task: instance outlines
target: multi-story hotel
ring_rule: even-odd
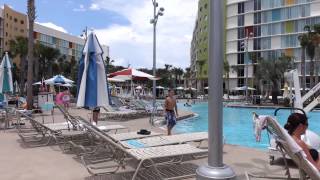
[[[304,30],[305,25],[312,25],[320,23],[320,0],[227,0],[226,5],[226,58],[230,66],[229,81],[230,89],[237,87],[245,86],[246,79],[248,76],[248,85],[252,87],[257,87],[253,80],[255,72],[255,62],[252,58],[247,65],[245,60],[246,46],[251,57],[260,57],[264,59],[276,59],[282,55],[292,56],[300,74],[301,50],[300,44],[298,37]],[[195,32],[192,43],[191,56],[191,68],[198,73],[199,69],[195,62],[199,61],[198,55],[200,46],[194,43],[198,37]],[[307,87],[310,81],[308,75],[310,70],[307,55],[306,60]],[[203,0],[199,0],[199,7],[200,5]],[[245,72],[248,66],[248,73]],[[197,21],[198,22],[200,18],[198,16]],[[197,24],[195,30],[197,29]]]
[[[9,41],[19,36],[26,37],[28,32],[27,27],[27,17],[26,15],[19,12],[15,11],[8,6],[4,4],[4,9],[0,8],[0,55],[2,56],[3,52],[9,50]],[[17,58],[14,60],[16,61],[19,59]]]
[[[204,87],[208,86],[208,80],[207,82],[208,76],[208,26],[209,0],[199,0],[198,7],[198,12],[193,33],[193,38],[192,38],[190,54],[191,60],[191,67],[190,65],[191,73],[191,78],[192,86],[197,88],[199,91],[203,92]]]
[[[231,88],[245,85],[246,72],[245,71],[245,50],[244,43],[248,48],[248,52],[254,54],[254,57],[260,57],[264,59],[276,59],[282,55],[292,56],[300,73],[301,51],[300,43],[298,39],[299,34],[303,33],[305,25],[312,25],[320,23],[320,1],[310,0],[229,0],[227,3],[227,12],[226,27],[227,31],[226,40],[226,57],[231,67],[232,66],[237,66],[236,71],[230,70],[230,86]],[[252,79],[254,78],[255,70],[254,61],[248,64],[248,70],[249,86],[254,86]],[[308,59],[307,58],[306,69],[306,73],[308,76],[310,70],[309,69]],[[307,76],[307,86],[309,83],[309,79]],[[248,37],[248,44],[246,42]]]
[[[75,59],[77,62],[80,58],[83,47],[85,40],[77,36],[75,36],[35,23],[34,26],[34,37],[35,41],[47,46],[59,49],[61,55],[65,55],[66,60]],[[28,37],[28,28],[27,15],[19,12],[15,11],[5,4],[3,9],[0,8],[0,54],[2,55],[4,51],[10,51],[9,41],[14,39],[19,36]],[[104,50],[104,57],[109,56],[109,47],[105,45],[102,45],[102,49]],[[20,61],[19,57],[15,57],[14,62],[18,65]]]

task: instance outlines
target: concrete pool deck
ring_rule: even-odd
[[[25,148],[22,144],[15,130],[0,131],[0,179],[7,180],[40,180],[44,179],[49,180],[78,180],[90,177],[90,175],[82,164],[71,154],[65,154],[56,146],[51,146],[32,148]],[[245,179],[245,171],[261,174],[262,173],[274,176],[284,175],[284,166],[278,165],[270,166],[268,152],[227,144],[224,147],[224,155],[223,153],[224,162],[234,169],[237,175],[237,179]],[[165,133],[162,129],[150,126],[148,118],[139,119],[121,122],[113,122],[107,121],[99,122],[99,125],[112,124],[120,124],[130,128],[131,131],[136,131],[142,128]],[[73,109],[69,111],[74,115],[79,115],[85,118],[87,118],[88,111],[81,109]],[[63,121],[63,116],[59,113],[55,111],[55,122]],[[203,164],[207,161],[207,158],[197,160],[191,162],[198,165]],[[297,169],[291,169],[291,172],[295,178],[298,173]],[[45,119],[46,123],[51,121],[51,117],[46,117]]]

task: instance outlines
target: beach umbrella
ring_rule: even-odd
[[[164,89],[164,87],[162,86],[156,86],[156,89]]]
[[[101,106],[105,106],[109,105],[109,95],[108,86],[106,78],[106,73],[105,66],[103,58],[103,51],[95,34],[92,31],[87,38],[83,51],[82,56],[79,62],[78,79],[77,85],[78,89],[77,100],[77,107],[87,107],[92,108]]]
[[[107,81],[110,82],[125,82],[126,80],[114,77],[112,78],[107,78]]]
[[[177,87],[176,90],[184,90],[184,88],[182,87]]]
[[[45,82],[45,83],[49,85],[54,84],[63,84],[67,83],[71,84],[75,82],[74,81],[67,78],[62,75],[56,75],[51,78],[43,81]]]
[[[11,68],[12,68],[8,53],[6,52],[2,60],[0,67],[0,93],[12,93],[13,91],[13,84]]]

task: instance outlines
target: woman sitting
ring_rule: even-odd
[[[306,157],[319,171],[320,169],[320,167],[319,154],[317,150],[309,148],[307,144],[302,140],[301,141],[301,136],[305,133],[308,127],[308,122],[307,118],[304,114],[294,113],[293,112],[288,118],[287,122],[284,127],[292,137],[295,141],[303,150],[306,155]]]

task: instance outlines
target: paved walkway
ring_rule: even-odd
[[[22,146],[19,138],[15,130],[10,130],[5,132],[0,131],[0,179],[7,180],[78,180],[84,179],[90,176],[86,170],[78,160],[76,160],[72,154],[64,154],[57,146],[53,146],[33,148],[26,148]],[[283,175],[284,173],[283,166],[274,165],[270,167],[267,152],[233,145],[225,145],[223,154],[224,162],[232,167],[237,174],[237,179],[245,179],[245,171],[262,173],[272,175]],[[151,127],[148,122],[149,118],[143,118],[143,119],[121,122],[121,125],[129,127],[131,131],[136,131],[142,128],[151,129],[160,132],[165,132],[158,128]],[[87,118],[88,111],[75,109],[70,112],[75,115],[79,115]],[[55,113],[55,122],[62,121],[62,115],[58,113]],[[196,164],[204,164],[208,159],[203,159],[192,162]],[[100,123],[100,125],[109,124],[119,124],[119,122],[109,122],[105,121]],[[44,121],[51,121],[51,118],[47,117]],[[293,174],[297,175],[297,171],[295,169]]]

